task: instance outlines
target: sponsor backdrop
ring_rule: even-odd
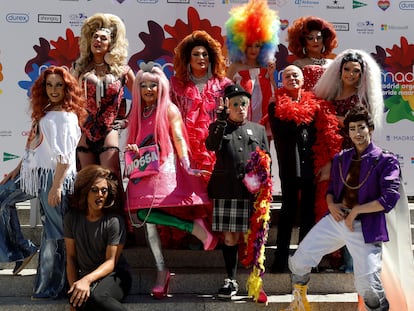
[[[78,56],[77,42],[83,20],[96,12],[106,12],[116,14],[124,20],[129,41],[129,64],[136,72],[141,61],[154,60],[162,66],[167,76],[171,76],[173,49],[184,36],[196,29],[204,29],[223,43],[225,34],[223,28],[230,8],[248,2],[243,0],[46,0],[39,1],[26,0],[0,2],[0,25],[1,29],[0,56],[0,176],[4,175],[16,166],[23,153],[26,139],[30,128],[30,121],[28,99],[30,87],[43,68],[52,64],[69,66]],[[373,55],[383,68],[383,92],[385,101],[384,126],[374,139],[381,145],[399,155],[408,194],[414,196],[414,44],[412,35],[414,26],[412,19],[414,11],[414,1],[382,0],[269,0],[269,6],[279,12],[281,24],[279,51],[276,56],[278,64],[277,80],[280,79],[280,72],[289,61],[286,40],[286,29],[296,18],[306,15],[316,15],[333,23],[337,30],[339,45],[334,54],[348,48],[363,49]],[[281,194],[277,176],[277,167],[274,167],[274,194]]]

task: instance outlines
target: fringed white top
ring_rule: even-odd
[[[75,113],[63,111],[50,111],[37,123],[33,124],[31,133],[27,142],[25,154],[22,161],[21,170],[21,187],[24,192],[32,195],[36,195],[40,189],[45,191],[47,186],[47,177],[50,172],[54,175],[57,163],[69,164],[64,182],[63,189],[72,193],[74,179],[76,172],[76,148],[81,135],[81,131],[78,123],[78,119]]]

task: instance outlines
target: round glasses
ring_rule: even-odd
[[[109,191],[108,188],[104,187],[100,188],[96,187],[91,187],[90,192],[97,194],[100,192],[102,195],[106,195],[108,192]]]

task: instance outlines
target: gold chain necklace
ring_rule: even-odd
[[[346,181],[343,176],[342,167],[341,161],[339,161],[339,165],[340,177],[343,184],[348,188],[352,190],[357,190],[361,188],[368,179],[375,165],[373,164],[362,182],[356,186],[350,186]]]

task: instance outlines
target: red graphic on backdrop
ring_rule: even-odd
[[[153,21],[148,21],[148,27],[149,31],[148,33],[142,32],[138,35],[144,44],[144,48],[139,52],[132,55],[127,63],[136,73],[139,69],[139,62],[142,61],[147,62],[155,60],[162,58],[167,62],[172,63],[173,52],[163,49],[163,44],[165,37],[163,29],[160,25]]]
[[[149,33],[139,32],[139,38],[144,42],[144,48],[139,52],[131,56],[128,65],[136,71],[139,69],[139,62],[142,61],[146,62],[151,61],[155,61],[161,65],[168,63],[172,63],[175,48],[184,37],[190,34],[195,30],[204,30],[210,34],[215,39],[220,42],[223,47],[223,54],[226,55],[224,45],[225,37],[222,36],[220,27],[211,25],[210,21],[207,19],[201,19],[196,9],[189,6],[187,15],[188,19],[187,23],[178,18],[174,26],[164,25],[165,32],[167,32],[172,37],[166,38],[162,26],[153,21],[148,22]],[[165,72],[168,78],[172,74],[172,70]]]
[[[400,72],[405,74],[412,71],[412,67],[414,63],[414,45],[409,43],[405,37],[401,37],[400,40],[401,46],[394,45],[391,49],[386,47],[386,50],[390,56],[386,58],[385,62],[393,73]]]
[[[66,31],[66,38],[59,37],[57,41],[50,40],[50,44],[47,39],[40,37],[39,39],[40,45],[34,45],[33,48],[36,51],[37,55],[26,63],[25,70],[26,73],[30,73],[33,69],[33,65],[37,65],[39,67],[45,64],[61,66],[66,66],[70,68],[72,63],[78,58],[79,54],[79,48],[78,43],[79,37],[75,37],[71,29],[68,28]],[[52,44],[53,48],[50,48]]]
[[[182,39],[189,34],[190,34],[195,30],[204,30],[209,33],[212,37],[224,45],[224,39],[221,33],[221,28],[218,26],[212,26],[208,19],[200,19],[199,15],[196,9],[189,7],[188,12],[188,24],[186,24],[181,20],[179,18],[174,26],[165,25],[164,27],[165,31],[173,37],[165,40],[163,47],[167,50],[173,52],[175,48]]]
[[[72,64],[79,56],[79,52],[78,37],[75,37],[71,29],[66,29],[66,39],[59,37],[57,41],[50,40],[51,44],[55,49],[50,50],[49,54],[51,58],[55,60],[56,62],[62,66],[66,66],[70,68]]]
[[[386,115],[386,121],[391,124],[406,119],[414,122],[414,44],[409,44],[407,39],[403,35],[400,39],[400,46],[395,44],[392,48],[383,48],[379,46],[376,47],[377,54],[372,54],[382,67],[383,73],[383,90],[385,99],[384,103],[387,110]]]

